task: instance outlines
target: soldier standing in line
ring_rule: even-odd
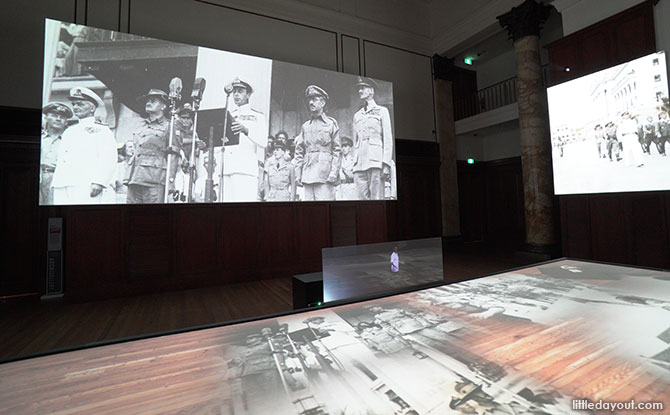
[[[340,172],[340,183],[337,187],[336,192],[336,200],[358,200],[358,195],[354,180],[354,174],[353,170],[355,161],[352,149],[353,147],[353,142],[351,138],[347,137],[341,137],[342,151],[342,162]]]
[[[259,180],[263,180],[261,175],[259,178],[259,161],[267,144],[267,125],[265,121],[265,114],[250,107],[249,100],[253,92],[252,85],[236,77],[230,84],[232,91],[233,100],[237,107],[230,112],[235,121],[231,124],[231,129],[234,134],[239,134],[239,144],[226,145],[223,158],[224,162],[224,178],[223,201],[258,201]]]
[[[606,156],[605,148],[606,146],[605,132],[602,130],[602,126],[598,123],[594,128],[594,136],[596,143],[598,151],[598,158],[605,158]]]
[[[169,174],[169,193],[174,192],[174,183],[178,165],[175,159],[179,156],[181,146],[180,137],[176,135],[172,148],[168,148],[170,123],[165,116],[165,112],[169,105],[168,95],[162,90],[150,89],[147,94],[138,99],[145,101],[145,109],[147,116],[141,123],[133,135],[133,145],[129,155],[132,157],[127,196],[127,204],[163,203],[167,170],[167,157],[173,157]]]
[[[642,127],[642,133],[640,137],[642,148],[644,153],[650,154],[650,146],[653,140],[655,142],[656,134],[656,124],[654,121],[652,116],[648,116],[646,122]]]
[[[621,159],[620,153],[621,147],[620,143],[617,138],[617,128],[615,124],[611,121],[605,125],[605,132],[607,140],[607,154],[611,163],[616,157],[616,161],[620,161]]]
[[[670,141],[670,121],[668,118],[668,113],[662,110],[658,115],[658,119],[656,131],[656,136],[655,141],[659,154],[666,156],[665,145],[666,142]]]
[[[291,162],[285,155],[285,142],[276,140],[274,143],[274,151],[273,156],[268,159],[265,163],[265,167],[264,194],[267,201],[291,201],[295,199],[295,171]]]
[[[86,87],[76,87],[71,89],[68,98],[72,103],[74,115],[79,119],[78,123],[70,127],[63,133],[56,166],[53,176],[54,204],[94,204],[115,203],[115,193],[114,188],[117,158],[117,144],[114,136],[110,129],[95,119],[94,114],[97,108],[104,104],[96,93]]]
[[[305,95],[310,113],[310,119],[302,124],[300,133],[296,139],[295,159],[296,171],[296,181],[303,184],[305,201],[321,200],[335,200],[335,187],[338,182],[341,162],[341,148],[338,123],[335,119],[326,115],[324,109],[329,96],[326,91],[315,85],[309,85],[305,91]]]
[[[57,163],[58,154],[62,139],[62,135],[66,127],[67,120],[73,117],[73,112],[67,105],[60,103],[52,103],[47,105],[42,109],[46,119],[46,125],[41,135],[40,180],[40,184],[39,205],[51,205],[54,203],[53,198],[53,191],[52,184],[53,176]]]
[[[358,200],[380,200],[384,198],[384,181],[390,180],[393,151],[393,141],[390,115],[388,109],[377,104],[374,99],[375,92],[378,88],[376,82],[372,79],[359,77],[357,85],[359,97],[363,102],[363,107],[355,113],[353,121],[355,160],[354,170],[356,187],[358,191]]]

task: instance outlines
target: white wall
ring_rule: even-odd
[[[457,160],[465,160],[472,157],[477,161],[489,161],[521,156],[521,152],[518,119],[491,127],[465,134],[461,134],[457,136]]]
[[[477,77],[477,85],[478,89],[482,89],[502,81],[516,76],[516,60],[514,50],[511,49],[485,62],[477,65],[476,69]]]
[[[521,155],[520,134],[517,124],[514,128],[500,131],[483,137],[483,141],[484,153],[483,158],[487,161],[503,159],[513,157],[517,157]]]
[[[466,160],[469,158],[473,158],[477,161],[484,161],[484,154],[483,141],[482,137],[476,136],[472,134],[466,134],[462,135],[456,136],[457,144],[457,160]]]
[[[200,45],[321,68],[357,74],[359,66],[362,74],[392,81],[397,92],[394,97],[396,134],[397,138],[434,141],[433,97],[429,45],[427,17],[428,3],[420,7],[409,7],[405,1],[359,0],[339,0],[324,9],[311,5],[319,3],[313,0],[255,0],[251,2],[236,0],[213,0],[206,2],[191,0],[57,0],[41,1],[3,0],[3,12],[0,16],[0,32],[5,40],[5,57],[0,74],[0,106],[41,108],[44,22],[46,17],[189,44]]]

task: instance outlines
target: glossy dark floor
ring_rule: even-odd
[[[292,307],[291,277],[243,283],[225,286],[211,287],[76,304],[41,302],[37,299],[0,303],[0,359],[33,354],[93,343],[223,322],[289,311]],[[480,244],[444,244],[445,280],[449,283],[539,262],[549,258]]]

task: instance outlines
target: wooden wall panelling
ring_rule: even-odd
[[[386,202],[380,201],[370,201],[357,204],[357,238],[358,244],[367,244],[378,243],[387,241],[387,227],[385,207]]]
[[[179,206],[174,208],[175,231],[174,235],[175,243],[175,257],[176,273],[179,278],[187,278],[200,274],[212,275],[218,272],[218,256],[219,232],[216,231],[220,228],[219,221],[220,217],[214,213],[210,207],[202,206]]]
[[[264,254],[259,259],[259,265],[263,268],[271,271],[285,265],[293,262],[297,248],[297,243],[296,239],[293,235],[297,227],[295,210],[292,204],[287,204],[275,205],[265,204],[259,208],[260,218],[260,249]]]
[[[620,13],[549,44],[545,46],[549,53],[550,86],[572,79],[652,53],[656,51],[653,11],[653,5],[651,1],[645,1]],[[567,66],[571,67],[569,73],[562,70]]]
[[[65,209],[65,231],[64,252],[65,256],[64,287],[67,300],[84,301],[96,298],[111,297],[128,294],[127,285],[130,274],[127,269],[127,255],[132,246],[124,250],[124,243],[132,239],[126,237],[127,227],[122,225],[126,222],[121,208],[111,207],[70,207]],[[138,269],[133,270],[140,277],[139,271],[146,271],[140,267],[148,262],[140,260]],[[140,249],[140,252],[147,252],[154,254],[152,250]],[[140,243],[139,247],[144,248]]]
[[[603,62],[611,62],[615,60],[615,46],[611,40],[612,34],[608,32],[596,31],[584,35],[578,47],[581,53],[581,64],[579,69],[580,73],[587,74],[602,69]]]
[[[217,210],[220,216],[219,243],[220,248],[219,257],[221,262],[220,269],[231,281],[239,281],[249,278],[258,278],[254,275],[253,270],[261,259],[260,244],[260,234],[262,230],[260,226],[258,207],[234,205],[232,206],[223,206],[213,209]]]
[[[592,247],[593,259],[596,260],[629,264],[633,264],[633,256],[631,250],[632,239],[630,217],[630,199],[620,195],[590,195],[590,205],[589,209],[591,213],[590,221],[591,225]]]
[[[16,141],[10,142],[0,140],[0,270],[0,296],[36,292],[45,281],[39,277],[44,276],[46,256],[46,232],[41,232],[39,216],[38,191],[39,147],[34,143]]]
[[[127,230],[126,251],[127,279],[132,282],[156,279],[160,280],[159,285],[165,283],[165,278],[171,274],[172,268],[174,232],[173,208],[165,206],[155,207],[157,206],[137,207],[127,207],[126,218]],[[75,231],[79,233],[90,232],[89,228],[79,226]],[[100,224],[104,226],[102,219]]]
[[[612,31],[614,39],[615,55],[616,61],[621,62],[633,59],[656,51],[656,39],[654,27],[654,22],[653,1],[646,1],[637,6],[622,12],[620,18],[613,22],[614,30]]]
[[[357,211],[355,203],[347,204],[335,203],[330,205],[330,224],[331,246],[335,247],[342,246],[355,245],[357,241],[356,215]]]
[[[319,270],[322,258],[321,249],[325,247],[330,247],[330,225],[329,220],[330,216],[329,205],[325,203],[309,203],[304,205],[298,204],[294,204],[297,214],[295,233],[292,237],[297,238],[298,248],[295,257],[296,267],[304,272],[311,272]]]
[[[398,221],[398,237],[403,240],[439,236],[441,232],[441,206],[439,182],[439,162],[416,158],[404,158],[398,163],[403,167],[398,169],[398,201],[396,205]]]
[[[502,242],[509,242],[519,245],[525,241],[525,225],[522,175],[520,157],[486,162],[486,212],[487,216],[486,235],[488,240]]]
[[[564,224],[561,234],[562,238],[563,255],[569,257],[587,259],[593,259],[592,249],[590,204],[589,199],[580,195],[574,196],[564,196],[560,198],[560,207],[561,223]]]
[[[463,161],[458,161],[459,208],[460,214],[461,234],[465,241],[478,241],[482,240],[519,246],[525,241],[525,226],[523,188],[520,156],[511,158],[478,163],[470,165]]]
[[[486,177],[485,165],[482,163],[471,165],[459,160],[458,165],[459,212],[461,235],[466,242],[479,241],[483,239],[486,231]]]
[[[662,268],[668,268],[670,264],[670,247],[668,243],[668,224],[666,216],[665,194],[659,192],[636,195],[631,197],[631,216],[632,221],[631,244],[633,258],[635,264]]]

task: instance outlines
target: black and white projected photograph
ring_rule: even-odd
[[[553,415],[597,412],[585,411],[587,402],[605,402],[621,406],[601,413],[661,413],[670,403],[670,273],[570,260],[559,261],[467,281],[344,305],[64,353],[7,363],[0,366],[7,377],[0,384],[0,402],[20,412],[105,412],[121,408],[130,413],[152,412],[157,402],[172,412],[262,415],[391,415],[465,414],[470,415]],[[15,407],[17,383],[35,401]],[[644,411],[637,404],[656,405]],[[402,271],[403,252],[399,250]]]
[[[283,173],[285,161],[292,160],[296,170],[296,179],[300,185],[296,189],[296,200],[339,200],[396,199],[395,160],[393,117],[393,92],[391,83],[308,67],[280,62],[273,62],[272,115],[269,138],[273,151],[266,154],[267,171],[269,180],[269,200],[285,200],[293,192],[292,186],[287,188]]]
[[[46,19],[39,199],[40,205],[262,202],[333,200],[376,200],[397,198],[393,120],[393,88],[390,82],[275,61],[269,59],[150,38]]]
[[[425,284],[444,281],[441,237],[423,239],[329,248],[322,248],[322,259],[324,302],[378,294],[394,290],[405,289]]]
[[[670,149],[670,106],[665,52],[658,52],[547,89],[551,135],[555,194],[573,194],[670,190],[670,157],[665,156]]]

